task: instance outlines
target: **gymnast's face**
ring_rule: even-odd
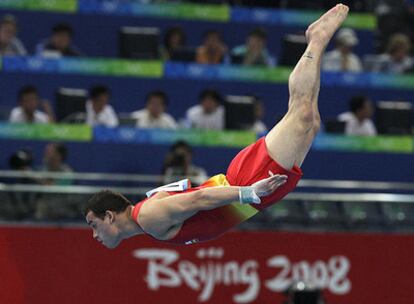
[[[92,228],[93,232],[93,238],[100,242],[108,248],[112,249],[118,246],[121,241],[120,232],[115,222],[115,213],[111,211],[106,211],[104,218],[97,217],[93,212],[94,211],[89,211],[86,216],[86,220],[88,225]]]

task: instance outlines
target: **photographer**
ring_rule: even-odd
[[[166,184],[185,178],[189,178],[193,185],[199,185],[205,181],[208,177],[206,171],[202,168],[197,166],[192,163],[192,149],[186,142],[182,141],[178,141],[171,147],[169,152],[166,156],[164,163],[163,174],[164,174],[163,183]]]

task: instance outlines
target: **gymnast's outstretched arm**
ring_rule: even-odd
[[[260,203],[260,197],[266,196],[272,193],[279,187],[285,183],[287,179],[286,175],[272,175],[267,178],[257,182],[249,187],[230,186],[210,187],[204,188],[191,192],[171,196],[159,199],[146,207],[155,209],[151,213],[151,218],[157,217],[157,222],[167,223],[171,225],[175,225],[181,223],[195,214],[199,211],[210,210],[226,205],[238,200],[242,203]]]

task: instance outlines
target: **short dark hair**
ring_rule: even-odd
[[[119,213],[125,211],[127,207],[132,206],[132,203],[124,196],[120,193],[114,191],[108,190],[103,190],[97,193],[96,193],[89,199],[87,204],[83,211],[83,215],[85,216],[91,211],[99,218],[103,219],[105,215],[106,211],[113,211]]]
[[[222,99],[220,93],[217,91],[213,89],[206,89],[202,91],[201,91],[199,95],[199,100],[200,102],[206,98],[211,98],[216,100],[218,104],[219,103],[220,103]]]
[[[158,97],[162,99],[165,107],[166,106],[168,105],[168,97],[166,93],[164,91],[160,90],[153,90],[155,91],[150,91],[146,96],[146,101],[147,105],[149,101],[152,97]]]
[[[192,153],[192,149],[190,145],[185,141],[184,140],[180,140],[176,142],[170,147],[170,151],[172,152],[176,152],[179,148],[183,148],[189,152],[191,155]]]
[[[68,151],[67,147],[62,143],[53,143],[53,145],[56,151],[60,156],[63,162],[64,161],[67,159]]]
[[[24,96],[28,94],[34,94],[38,95],[38,91],[36,87],[33,85],[24,85],[18,92],[18,100],[21,100],[23,97]]]
[[[111,95],[110,91],[108,87],[104,85],[96,85],[92,87],[91,87],[89,91],[89,97],[92,99],[94,99],[104,94]]]
[[[361,95],[356,96],[352,97],[349,103],[350,108],[351,112],[356,113],[356,112],[364,107],[365,102],[369,100],[367,96]]]
[[[265,30],[262,28],[259,27],[254,29],[249,33],[249,35],[247,36],[252,37],[250,36],[255,36],[260,38],[264,40],[268,39],[267,38],[267,35]]]
[[[13,16],[15,15],[7,14],[2,16],[0,22],[0,26],[2,26],[6,24],[10,24],[15,26],[17,29],[17,19]]]
[[[212,29],[205,31],[203,34],[203,40],[204,40],[209,36],[214,35],[218,36],[219,39],[222,40],[222,35],[219,31],[214,29]]]
[[[186,35],[182,27],[178,26],[174,26],[166,30],[166,33],[165,34],[163,44],[164,42],[164,47],[168,50],[170,50],[170,40],[173,35],[178,34],[180,35],[180,40],[183,47],[186,43]]]
[[[55,34],[62,33],[66,33],[70,36],[74,35],[73,34],[73,30],[71,26],[65,23],[57,23],[59,24],[55,24],[52,29],[52,33]]]

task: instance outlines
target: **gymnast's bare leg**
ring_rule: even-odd
[[[290,96],[289,100],[288,111],[281,121],[268,133],[265,140],[267,149],[270,157],[286,169],[291,169],[295,164],[301,166],[311,146],[312,142],[320,127],[320,118],[318,108],[318,97],[320,85],[320,76],[321,58],[329,42],[333,35],[347,17],[349,8],[342,4],[338,4],[319,18],[319,19],[308,27],[306,34],[308,45],[306,50],[294,69],[289,78],[289,92]]]

